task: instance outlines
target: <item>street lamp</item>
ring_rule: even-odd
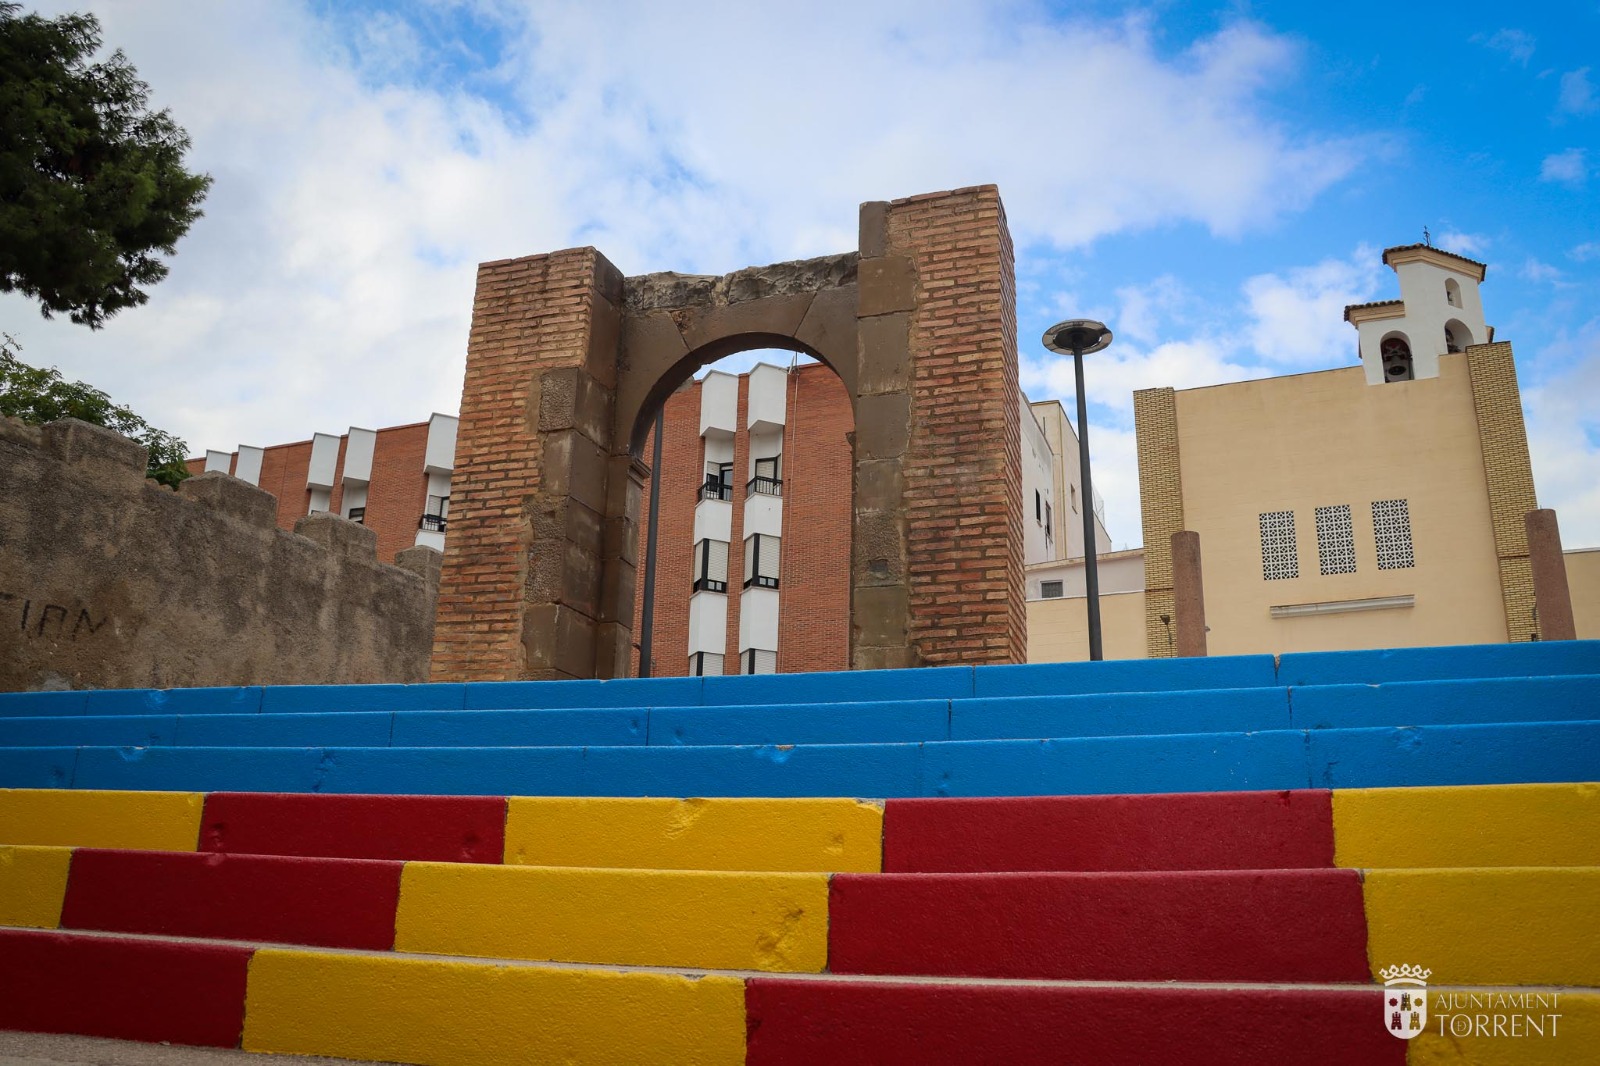
[[[1103,323],[1091,320],[1068,320],[1050,327],[1043,335],[1042,342],[1046,348],[1059,354],[1072,354],[1074,360],[1077,406],[1085,554],[1085,580],[1088,618],[1089,656],[1091,661],[1103,660],[1093,500],[1082,355],[1103,350],[1111,343],[1112,333]]]

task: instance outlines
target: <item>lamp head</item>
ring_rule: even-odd
[[[1102,322],[1078,319],[1061,322],[1049,328],[1043,335],[1042,342],[1046,348],[1056,353],[1080,355],[1099,351],[1110,345],[1113,334]]]

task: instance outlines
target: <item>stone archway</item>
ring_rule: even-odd
[[[593,247],[481,264],[469,345],[432,663],[434,681],[620,677],[629,670],[639,508],[647,471],[638,454],[654,409],[702,364],[757,345],[802,350],[828,363],[845,383],[855,410],[850,654],[853,668],[1024,661],[1026,650],[1018,386],[1012,248],[997,188],[984,186],[861,206],[859,251],[708,277],[664,273],[625,278]]]

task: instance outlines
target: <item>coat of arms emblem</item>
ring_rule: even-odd
[[[1384,1023],[1389,1034],[1402,1039],[1412,1039],[1424,1030],[1427,1020],[1427,980],[1432,970],[1406,964],[1380,969],[1379,974],[1385,981],[1383,1001]]]

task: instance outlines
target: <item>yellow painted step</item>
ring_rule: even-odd
[[[28,928],[53,929],[58,928],[66,889],[72,850],[67,848],[0,845],[0,926]]]
[[[624,1063],[654,1066],[741,1064],[745,1059],[744,983],[738,978],[710,975],[692,978],[671,974],[529,967],[347,954],[263,949],[250,962],[243,1047],[247,1051],[338,1056],[369,1060],[428,1063],[437,1066],[518,1066],[537,1063]]]
[[[821,972],[827,961],[828,878],[820,874],[581,869],[412,862],[403,871],[396,927],[395,950],[498,958],[790,972]]]
[[[753,871],[835,872],[877,872],[881,870],[883,806],[849,799],[768,799],[542,798],[514,797],[509,800],[504,859],[506,864],[551,866]]]
[[[1430,1016],[1426,1031],[1409,1043],[1407,1066],[1569,1066],[1600,1062],[1600,991],[1554,989],[1540,990],[1525,1008],[1480,999],[1493,991],[1481,988],[1445,991],[1446,996],[1461,994],[1480,997],[1478,1007],[1468,1000],[1444,1017],[1432,1006],[1441,1002],[1438,993],[1431,989]],[[1512,1015],[1523,1016],[1513,1036]]]
[[[66,789],[0,789],[0,843],[6,844],[175,851],[197,850],[205,796],[199,793],[70,790]]]
[[[1576,783],[1334,790],[1332,794],[1336,865],[1346,868],[1408,868],[1522,866],[1600,866],[1600,783]]]
[[[1402,964],[1428,968],[1438,984],[1515,985],[1564,985],[1600,987],[1600,867],[1543,868],[1366,870],[1363,891],[1368,930],[1368,956],[1374,976],[1385,967]]]

